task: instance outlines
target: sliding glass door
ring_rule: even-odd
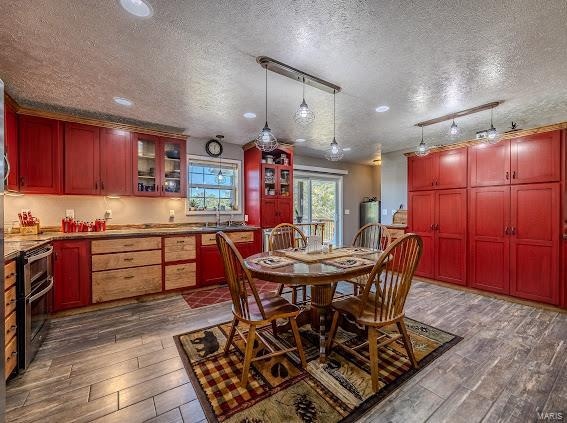
[[[313,233],[316,228],[323,229],[323,237],[324,241],[329,241],[336,245],[342,244],[342,224],[340,211],[342,201],[341,197],[342,185],[342,177],[336,176],[296,171],[294,174],[294,222],[300,226],[307,234]]]

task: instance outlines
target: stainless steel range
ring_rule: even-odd
[[[18,302],[17,306],[18,320],[18,327],[22,329],[19,336],[19,369],[26,369],[34,358],[48,331],[48,316],[52,309],[52,291],[53,287],[52,264],[51,258],[53,250],[52,245],[45,245],[23,253],[20,259],[21,277],[18,282]]]

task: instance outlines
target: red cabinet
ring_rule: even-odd
[[[134,134],[133,151],[133,168],[134,194],[141,196],[161,196],[180,197],[186,195],[186,168],[185,141],[165,138],[142,134]]]
[[[462,188],[467,186],[467,148],[458,148],[430,154],[424,157],[414,156],[409,157],[408,162],[408,185],[410,191],[421,190],[439,189]]]
[[[19,173],[18,150],[18,122],[16,112],[8,102],[5,102],[5,146],[6,167],[5,171],[6,175],[6,189],[9,191],[19,191]]]
[[[72,241],[60,241],[54,242],[54,253],[53,257],[54,277],[54,287],[53,291],[54,299],[54,311],[59,311],[84,306],[90,304],[91,292],[90,267],[90,241],[84,240],[74,240]]]
[[[74,123],[65,123],[65,132],[64,149],[65,177],[64,190],[65,194],[80,194],[95,195],[100,193],[100,128],[93,126]]]
[[[409,192],[408,213],[408,223],[409,231],[418,235],[422,238],[423,244],[423,252],[415,275],[431,278],[433,278],[435,273],[435,211],[435,191]]]
[[[561,163],[560,159],[561,143],[561,131],[551,131],[502,141],[494,145],[480,144],[469,147],[469,182],[471,187],[560,181],[561,175]]]
[[[200,247],[200,268],[199,272],[200,276],[200,286],[205,286],[217,284],[223,281],[225,277],[223,260],[219,251],[216,245],[209,245]]]
[[[473,188],[469,193],[469,280],[472,287],[498,293],[509,294],[509,247],[510,239],[509,235],[510,209],[510,188],[505,186]]]
[[[58,194],[62,192],[62,126],[59,121],[37,117],[21,115],[18,117],[19,147],[19,181],[20,191],[26,193],[51,194]]]
[[[543,184],[521,185],[511,187],[511,204],[510,279],[510,291],[512,295],[522,298],[559,305],[560,228],[559,183]]]
[[[130,132],[117,129],[105,128],[101,128],[100,135],[100,192],[104,195],[132,195],[132,145]]]

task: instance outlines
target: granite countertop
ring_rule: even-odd
[[[257,230],[261,228],[254,226],[235,225],[220,227],[212,226],[208,227],[202,226],[184,226],[163,228],[163,227],[138,228],[114,230],[113,229],[102,232],[76,232],[72,233],[54,232],[46,232],[36,235],[21,235],[17,234],[13,235],[9,234],[5,235],[4,244],[4,261],[14,259],[19,253],[31,250],[52,241],[70,239],[89,239],[110,238],[130,236],[163,236],[181,234],[191,234],[214,233],[221,230],[227,232],[233,232]]]

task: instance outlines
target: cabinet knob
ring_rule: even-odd
[[[511,234],[510,233],[510,229],[507,225],[504,230],[504,234],[507,235]]]
[[[516,171],[514,170],[512,174],[512,179],[516,179]]]
[[[22,176],[20,176],[20,186],[24,186],[24,177]]]
[[[134,258],[130,258],[132,257],[128,258],[125,258],[122,260],[127,261],[130,262],[128,261],[133,261]]]
[[[509,180],[509,173],[507,170],[505,174],[505,179],[508,180]]]

